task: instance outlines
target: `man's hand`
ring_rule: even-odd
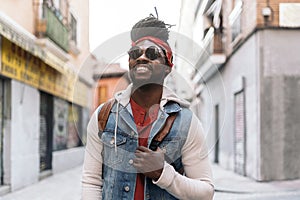
[[[140,146],[136,149],[135,154],[136,158],[134,160],[133,165],[137,170],[139,173],[143,173],[145,176],[154,180],[158,180],[163,170],[164,164],[164,154],[162,150],[158,148],[155,152],[145,147],[141,146]]]

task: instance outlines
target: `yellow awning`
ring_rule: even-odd
[[[19,46],[33,55],[39,58],[51,67],[53,68],[61,73],[66,73],[65,66],[65,62],[60,59],[52,53],[42,48],[36,44],[35,45],[35,40],[36,40],[35,36],[30,33],[26,30],[21,27],[6,16],[1,12],[0,13],[0,34],[12,42]]]

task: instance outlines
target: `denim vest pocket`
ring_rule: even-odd
[[[103,154],[103,160],[104,164],[110,167],[115,168],[115,166],[123,161],[125,155],[123,154],[126,152],[125,147],[125,145],[127,141],[126,137],[125,137],[121,135],[117,135],[117,137],[115,140],[114,133],[110,132],[103,132],[101,137],[101,141],[102,139],[104,149]],[[116,150],[115,147],[115,145],[116,146]],[[116,145],[115,144],[116,141]]]

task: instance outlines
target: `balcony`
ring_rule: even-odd
[[[206,33],[204,39],[202,41],[202,50],[201,55],[198,62],[196,67],[199,69],[200,68],[201,68],[206,61],[207,60],[209,59],[209,56],[213,54],[213,45],[214,39],[213,41],[214,35],[214,28],[212,27],[210,27]]]
[[[51,40],[63,50],[68,53],[70,48],[69,39],[69,32],[67,27],[62,21],[59,16],[55,13],[55,9],[52,9],[45,5],[43,5],[43,18],[37,20],[36,24],[36,28],[37,36],[41,38],[46,37],[47,37]]]
[[[226,57],[224,53],[223,54],[222,34],[219,30],[215,31],[213,27],[210,27],[205,36],[202,42],[203,46],[203,49],[196,66],[197,70],[195,72],[193,79],[193,83],[197,85],[198,84],[200,84],[207,79],[213,75],[218,69],[221,64],[225,62]]]

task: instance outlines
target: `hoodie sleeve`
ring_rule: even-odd
[[[94,113],[91,118],[88,125],[87,130],[87,143],[85,149],[85,155],[83,167],[82,186],[82,200],[96,200],[101,199],[102,195],[102,158],[101,154],[103,147],[102,143],[98,136],[98,115],[99,107]]]
[[[212,182],[212,175],[211,168],[208,157],[208,152],[201,123],[195,115],[193,116],[191,124],[187,138],[182,150],[182,161],[184,168],[185,176],[182,175],[175,171],[175,169],[169,164],[165,162],[164,168],[160,178],[156,182],[152,182],[163,189],[165,189],[170,193],[176,197],[180,199],[199,200],[212,200],[214,192],[214,188]]]

